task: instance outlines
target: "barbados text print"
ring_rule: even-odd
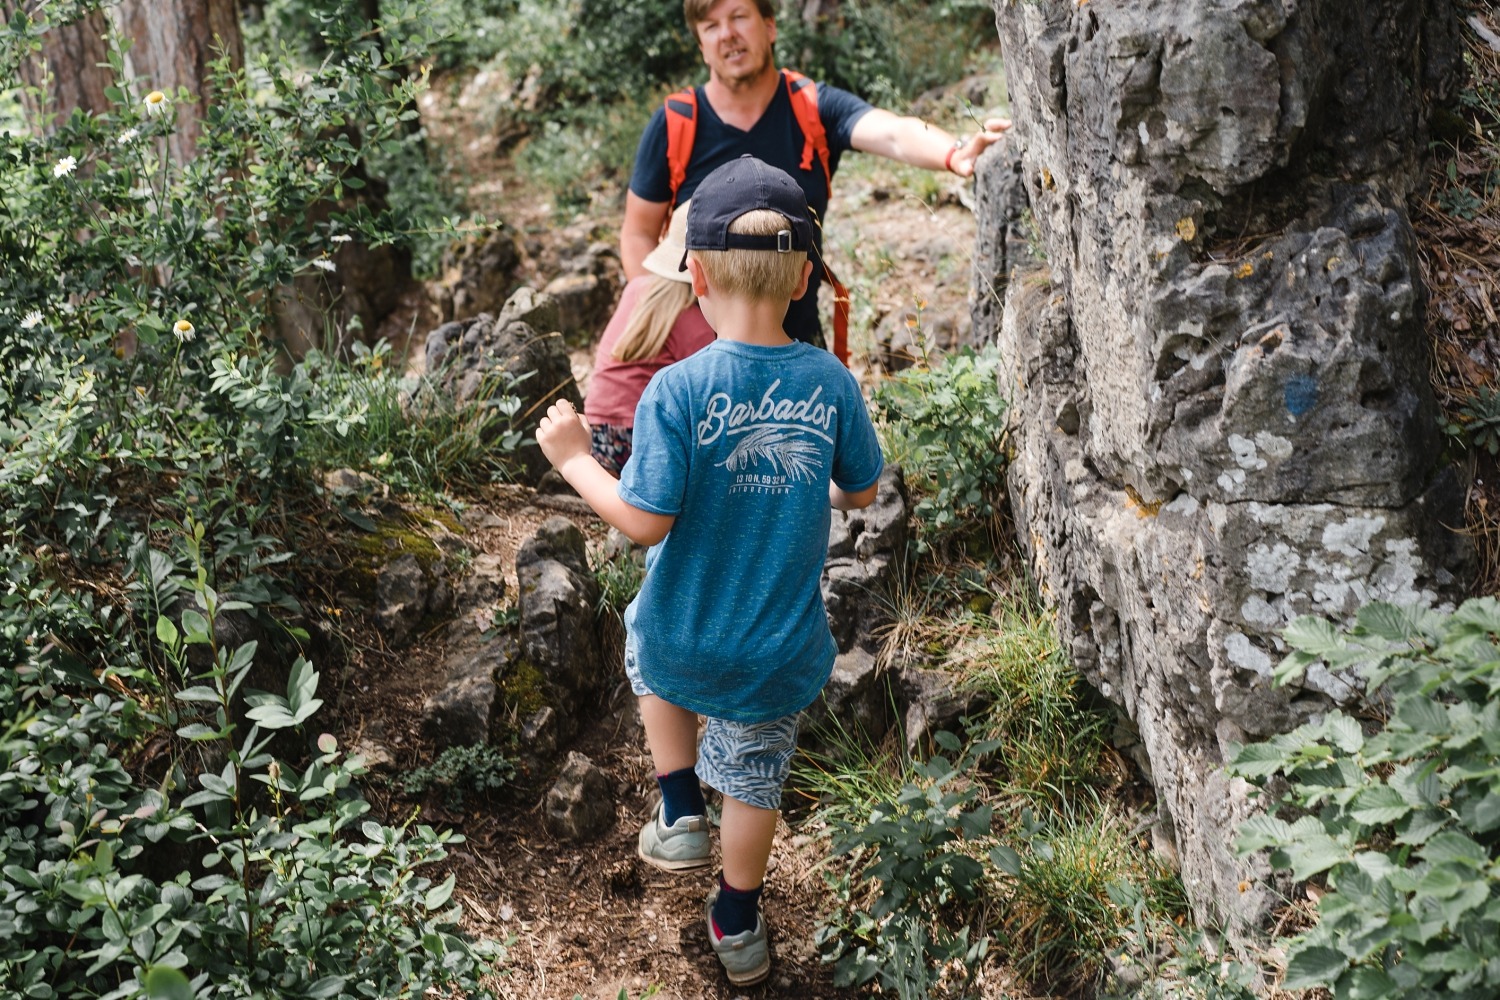
[[[823,465],[820,446],[808,436],[816,436],[831,444],[833,439],[827,432],[837,415],[836,407],[817,401],[822,392],[821,385],[805,400],[778,399],[775,394],[781,382],[777,379],[765,392],[759,402],[734,402],[727,393],[715,393],[709,400],[705,418],[696,425],[699,446],[717,441],[720,436],[740,437],[729,456],[719,465],[736,474],[766,462],[774,475],[765,475],[758,472],[738,475],[729,492],[788,493],[796,482],[813,482]]]

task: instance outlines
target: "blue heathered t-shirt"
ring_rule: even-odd
[[[636,410],[632,456],[623,470],[618,495],[635,508],[676,517],[669,535],[647,552],[645,584],[625,613],[626,629],[646,686],[666,701],[706,716],[745,723],[768,722],[809,706],[828,679],[836,652],[820,590],[830,527],[829,481],[852,493],[876,483],[884,462],[857,380],[832,354],[801,342],[773,348],[721,340],[654,375]]]
[[[814,160],[809,171],[800,168],[805,139],[783,82],[762,117],[747,131],[725,124],[710,106],[702,87],[696,88],[699,121],[685,178],[677,197],[678,204],[689,199],[702,179],[718,167],[748,152],[793,176],[802,187],[816,219],[815,238],[820,253],[822,245],[821,222],[826,213],[829,191],[820,165]],[[671,201],[664,108],[658,108],[643,133],[636,156],[629,190],[649,202]],[[855,95],[831,85],[817,85],[819,116],[823,123],[830,154],[830,170],[836,173],[842,152],[851,149],[850,136],[855,123],[873,107]],[[816,297],[822,280],[822,269],[816,266],[807,293],[791,303],[784,325],[789,335],[802,342],[822,342]]]

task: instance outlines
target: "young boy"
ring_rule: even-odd
[[[711,848],[700,780],[722,793],[722,873],[704,908],[710,942],[734,985],[753,985],[770,975],[767,929],[758,905],[797,733],[797,715],[817,697],[830,674],[836,651],[819,588],[830,526],[830,508],[857,510],[874,502],[883,461],[858,383],[831,353],[790,339],[781,326],[790,301],[807,290],[812,228],[803,190],[787,174],[748,155],[717,168],[698,188],[689,212],[683,265],[717,341],[654,375],[636,410],[633,453],[618,482],[589,455],[590,431],[567,402],[554,404],[536,435],[547,458],[603,519],[649,549],[643,587],[626,612],[626,669],[639,705],[662,799],[640,833],[638,852],[645,861],[672,872],[710,865]],[[699,741],[698,716],[707,718]]]

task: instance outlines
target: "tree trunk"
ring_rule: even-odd
[[[181,163],[191,157],[200,131],[199,115],[211,97],[207,82],[210,61],[226,52],[235,66],[243,65],[243,53],[236,0],[183,0],[170,4],[141,0],[124,0],[117,6],[92,14],[75,23],[53,28],[46,33],[41,53],[21,66],[22,81],[42,89],[40,107],[33,96],[22,93],[30,112],[55,113],[62,120],[76,108],[100,114],[110,108],[104,88],[117,83],[106,63],[106,35],[111,28],[132,42],[125,56],[125,77],[138,78],[141,92],[159,89],[173,96],[179,87],[187,88],[195,103],[177,106],[178,126],[168,145],[172,156]],[[6,0],[0,4],[8,19],[16,10],[15,0]]]

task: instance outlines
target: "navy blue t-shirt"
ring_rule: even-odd
[[[725,124],[710,105],[702,87],[696,88],[699,117],[692,154],[681,189],[677,193],[678,204],[691,198],[699,183],[716,168],[748,152],[788,173],[800,182],[816,220],[815,239],[820,252],[822,245],[821,222],[827,209],[828,191],[821,165],[814,160],[808,172],[800,169],[805,140],[783,81],[762,117],[747,131]],[[659,107],[646,127],[638,148],[629,190],[649,202],[667,202],[672,199],[667,158],[665,110]],[[819,84],[817,88],[818,106],[830,153],[830,170],[836,172],[842,153],[851,148],[850,137],[854,124],[873,107],[855,95],[836,87]],[[791,303],[784,326],[788,334],[796,340],[823,345],[817,307],[817,293],[822,280],[821,268],[815,266],[806,295]]]

